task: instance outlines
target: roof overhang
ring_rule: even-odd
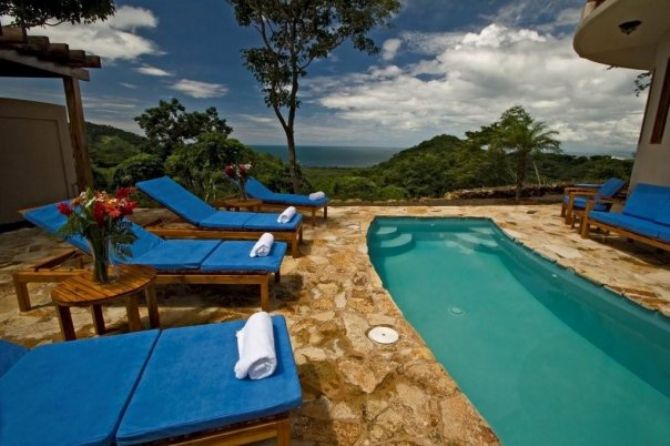
[[[98,56],[90,55],[81,50],[74,50],[64,43],[52,43],[47,36],[29,36],[24,29],[14,26],[0,26],[0,76],[9,77],[68,77],[88,81],[90,77],[88,68],[101,68],[101,62]]]
[[[575,51],[582,57],[600,63],[612,66],[644,70],[649,70],[654,67],[657,47],[662,40],[670,37],[670,0],[606,0],[593,9],[593,5],[587,4],[586,13],[578,27],[574,37],[573,44]],[[622,30],[621,25],[639,20],[640,24],[628,33]]]

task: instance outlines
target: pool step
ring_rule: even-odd
[[[386,255],[394,255],[403,253],[410,249],[414,246],[414,238],[412,234],[400,234],[395,237],[390,239],[384,240],[376,244],[374,248],[378,253],[382,253]]]
[[[376,230],[373,234],[376,240],[386,240],[391,239],[397,236],[399,232],[398,228],[394,226],[384,226],[386,227],[381,227]]]
[[[484,235],[480,235],[475,233],[458,233],[454,235],[454,240],[463,246],[467,248],[483,251],[489,251],[494,250],[499,247],[498,243],[490,237]]]

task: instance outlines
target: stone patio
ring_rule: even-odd
[[[585,241],[561,222],[558,205],[520,205],[516,206],[374,207],[334,207],[326,224],[306,227],[302,258],[287,257],[282,270],[282,283],[275,287],[275,312],[285,315],[288,321],[304,393],[304,406],[293,415],[293,433],[297,444],[353,444],[357,445],[394,444],[497,444],[496,436],[404,318],[382,286],[367,257],[366,232],[375,215],[450,216],[478,216],[491,218],[511,236],[553,260],[613,289],[645,307],[670,315],[670,256],[615,237],[598,236]],[[0,235],[0,337],[31,347],[43,343],[61,341],[58,323],[48,297],[52,284],[32,285],[30,289],[34,310],[22,314],[18,312],[11,277],[12,272],[67,246],[48,237],[36,229],[23,229]],[[252,287],[172,286],[158,293],[162,326],[169,327],[225,321],[245,317],[258,309],[257,290]],[[377,345],[368,340],[365,333],[372,325],[391,324],[401,333],[400,341],[392,346]],[[111,331],[126,331],[125,308],[121,306],[105,307],[105,320]],[[93,327],[88,311],[74,309],[73,318],[79,337],[93,336]]]

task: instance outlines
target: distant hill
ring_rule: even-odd
[[[97,167],[103,169],[115,167],[123,161],[135,155],[141,154],[141,147],[146,144],[146,138],[142,136],[110,126],[86,122],[86,133],[90,156],[93,164]]]

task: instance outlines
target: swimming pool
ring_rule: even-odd
[[[405,316],[506,445],[670,445],[670,322],[660,314],[649,311],[543,258],[505,236],[497,226],[487,219],[439,218],[389,218],[375,218],[368,232],[369,256],[382,281]]]

